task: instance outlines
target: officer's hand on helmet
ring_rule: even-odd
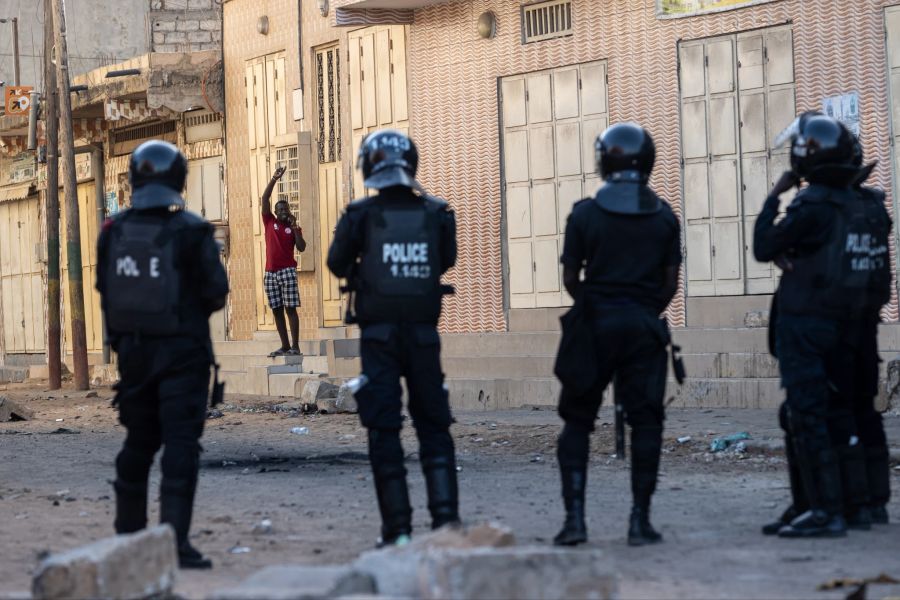
[[[281,178],[284,174],[286,170],[286,166],[284,166],[277,167],[272,176],[272,181],[277,181],[281,179]]]
[[[784,172],[774,186],[771,193],[772,195],[777,196],[786,192],[795,187],[799,186],[800,182],[799,176],[794,172],[789,170]]]

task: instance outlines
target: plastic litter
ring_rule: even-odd
[[[692,437],[690,436],[685,436],[677,438],[677,442],[680,444],[683,444],[688,442],[691,441]]]
[[[245,546],[234,546],[227,551],[231,554],[237,554],[250,553],[251,549]]]
[[[252,531],[255,534],[269,534],[273,531],[272,521],[269,519],[262,519],[259,523],[255,525]]]
[[[295,427],[290,430],[291,433],[299,435],[308,435],[309,433],[309,428],[307,427]]]
[[[748,432],[739,432],[737,433],[722,437],[713,439],[710,445],[710,451],[714,453],[723,451],[739,441],[750,439],[752,438]],[[743,448],[746,449],[746,444]]]
[[[359,376],[349,380],[341,386],[347,389],[351,394],[355,396],[359,390],[363,387],[369,382],[369,378],[364,374],[359,375]]]

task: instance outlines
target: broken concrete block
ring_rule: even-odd
[[[59,554],[51,556],[42,562],[32,582],[32,592],[35,599],[102,598],[145,598],[168,595],[172,590],[177,570],[177,559],[174,531],[169,525],[160,525],[134,534],[114,536]]]
[[[320,380],[311,380],[306,383],[300,397],[301,402],[315,405],[320,400],[326,398],[336,398],[339,390],[338,386],[328,382]]]
[[[335,402],[335,407],[337,412],[346,413],[358,413],[358,406],[354,395],[346,385],[342,385],[339,389],[338,395]]]
[[[554,599],[558,598],[604,600],[617,597],[617,579],[609,557],[600,551],[566,550],[537,547],[521,548],[486,548],[432,551],[427,554],[419,569],[419,593],[415,596],[426,599],[469,599],[473,600],[502,598],[511,599]]]
[[[30,420],[34,418],[34,412],[24,407],[19,404],[12,401],[6,397],[0,396],[0,422]]]
[[[448,527],[423,535],[414,537],[412,542],[404,546],[387,548],[363,553],[353,564],[353,568],[360,572],[370,574],[375,580],[378,594],[393,597],[419,597],[418,574],[420,566],[429,552],[455,549],[460,550],[487,547],[508,547],[514,545],[515,539],[512,530],[505,526],[494,523],[484,523],[465,528],[454,528]]]
[[[264,568],[237,585],[216,592],[210,596],[211,600],[305,600],[332,598],[353,595],[370,595],[375,593],[375,582],[371,576],[353,570],[346,566],[320,566],[278,565]]]

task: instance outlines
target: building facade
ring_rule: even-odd
[[[670,201],[683,223],[685,262],[682,291],[668,310],[673,324],[692,327],[742,327],[767,309],[779,273],[770,265],[757,263],[752,256],[752,227],[768,189],[788,165],[788,148],[774,148],[775,137],[801,110],[828,110],[859,129],[868,159],[880,161],[871,182],[886,189],[893,214],[895,120],[900,114],[900,80],[900,11],[890,0],[748,0],[742,3],[707,0],[552,0],[541,2],[474,0],[342,0],[315,2],[229,0],[223,5],[231,215],[242,220],[231,277],[236,289],[233,331],[243,339],[268,326],[261,283],[257,197],[278,159],[281,126],[291,134],[283,141],[309,151],[308,179],[299,174],[302,223],[313,243],[301,269],[304,335],[340,324],[341,298],[321,259],[343,204],[366,193],[352,168],[361,137],[375,128],[392,127],[411,132],[421,151],[420,178],[426,189],[449,200],[459,219],[460,259],[447,279],[458,289],[445,303],[444,331],[461,333],[556,328],[556,318],[570,301],[563,289],[558,261],[566,217],[574,201],[593,193],[600,182],[594,172],[593,139],[610,123],[633,119],[648,128],[656,140],[659,159],[651,184]],[[269,61],[283,55],[283,85],[266,75]],[[275,103],[260,91],[260,82],[277,84]],[[895,300],[885,312],[890,321],[898,317]],[[271,133],[261,147],[258,137],[262,128]]]
[[[78,87],[72,98],[87,343],[90,363],[95,364],[110,360],[104,341],[99,297],[93,288],[96,268],[96,236],[104,218],[130,205],[127,171],[130,152],[145,139],[165,139],[177,144],[189,158],[188,207],[213,221],[227,254],[228,230],[225,183],[222,69],[220,48],[221,10],[209,0],[193,0],[189,3],[143,0],[122,6],[121,17],[94,25],[93,18],[107,5],[79,0],[67,4],[71,84]],[[45,218],[46,167],[44,150],[27,151],[27,118],[0,113],[0,317],[0,363],[25,365],[44,362],[46,349],[47,248]],[[71,357],[65,233],[65,211],[61,211],[62,312],[64,356]],[[28,33],[37,33],[36,46],[42,47],[42,3],[19,4],[20,34],[30,22]],[[22,57],[23,84],[43,90],[42,55]],[[212,324],[216,339],[226,339],[226,313],[217,313]],[[42,120],[38,129],[38,146],[45,145]],[[0,65],[4,70],[13,63],[2,57]]]

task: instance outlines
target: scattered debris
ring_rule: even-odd
[[[309,428],[307,427],[295,427],[290,430],[291,434],[302,435],[308,435],[309,433]]]
[[[60,427],[55,430],[50,432],[50,434],[80,434],[80,432],[76,430],[69,429]]]
[[[29,409],[27,409],[3,396],[0,396],[0,422],[17,421],[26,421],[34,418],[34,413]]]
[[[62,422],[65,420],[62,418],[59,418],[55,419],[55,422]]]
[[[900,584],[900,580],[883,573],[876,577],[864,579],[848,578],[841,578],[830,580],[818,586],[817,590],[822,591],[862,586],[870,584]]]
[[[207,411],[206,419],[215,419],[224,417],[224,413],[220,410],[216,409],[211,409]]]
[[[737,442],[750,439],[752,438],[748,432],[739,432],[737,433],[722,437],[713,439],[710,445],[710,451],[714,453],[724,451]]]
[[[228,549],[228,554],[242,554],[251,552],[251,548],[244,546],[237,545]]]
[[[273,529],[272,521],[267,518],[262,520],[252,528],[252,533],[258,535],[264,535],[272,533]]]
[[[688,442],[692,440],[692,436],[685,436],[677,438],[677,441],[679,444],[683,444]]]
[[[531,463],[539,463],[543,462],[543,457],[540,455],[534,455],[530,460]]]

